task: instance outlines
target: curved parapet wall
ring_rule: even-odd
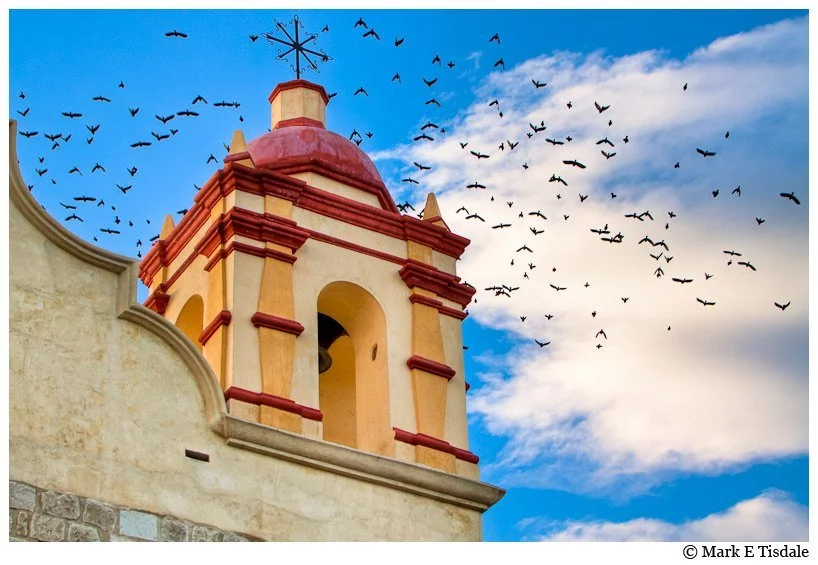
[[[75,497],[212,527],[252,538],[272,540],[480,540],[481,514],[503,496],[503,489],[444,472],[277,430],[227,414],[223,395],[214,374],[196,346],[170,322],[136,302],[136,262],[85,243],[58,224],[31,196],[17,166],[15,121],[10,122],[9,186],[10,198],[10,281],[9,480]],[[69,528],[73,516],[47,518],[54,527]],[[85,510],[79,507],[65,510],[83,519]]]

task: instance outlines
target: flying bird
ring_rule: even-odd
[[[785,304],[779,304],[778,302],[774,302],[775,306],[779,308],[783,311],[790,305],[791,301],[789,301]]]
[[[715,154],[717,153],[705,150],[698,148],[695,150],[704,157],[713,156],[717,155]]]
[[[563,160],[564,165],[565,164],[570,165],[583,169],[587,168],[586,167],[585,165],[576,160]]]
[[[174,29],[174,30],[165,33],[166,38],[167,37],[172,37],[187,38],[188,36],[187,34],[180,32],[179,32]]]
[[[595,101],[594,104],[599,113],[601,113],[610,108],[610,105],[605,106],[601,106],[600,104]]]
[[[380,38],[376,31],[372,28],[365,32],[362,37],[374,36],[377,40],[380,40]]]
[[[541,88],[547,85],[547,82],[540,82],[533,79],[531,81],[532,83],[535,87],[537,89]]]
[[[69,112],[62,112],[62,115],[69,118],[75,118],[82,117],[83,113],[78,113],[67,111]]]
[[[796,204],[799,205],[801,204],[799,199],[794,195],[794,191],[790,193],[780,193],[781,198],[782,197],[790,200]]]
[[[92,98],[93,101],[110,102],[111,102],[111,100],[103,96],[99,95]]]
[[[541,348],[546,346],[550,344],[551,342],[549,341],[545,342],[541,342],[535,339],[534,338],[535,343]]]
[[[695,299],[704,306],[710,306],[715,305],[715,302],[705,300],[698,298]]]

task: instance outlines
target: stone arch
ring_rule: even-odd
[[[202,345],[198,339],[203,329],[204,319],[204,303],[202,297],[197,294],[193,294],[187,301],[179,313],[176,320],[175,325],[192,341],[199,351],[202,351]]]
[[[319,316],[327,316],[342,326],[345,333],[336,339],[328,349],[333,359],[332,367],[319,375],[319,405],[323,415],[323,439],[366,451],[388,455],[394,455],[394,444],[390,426],[387,322],[385,312],[373,295],[363,288],[350,282],[336,281],[326,285],[318,295],[317,308]]]

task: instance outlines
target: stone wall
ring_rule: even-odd
[[[258,541],[250,537],[228,532],[206,525],[135,509],[115,506],[104,502],[58,491],[42,489],[21,482],[9,481],[9,541],[48,541],[96,542],[101,541],[124,542],[134,541],[201,542],[233,542]]]

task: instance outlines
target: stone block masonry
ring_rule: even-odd
[[[235,542],[252,541],[264,541],[250,536],[221,530],[208,525],[191,522],[177,517],[157,514],[138,509],[120,507],[101,501],[38,487],[17,481],[9,481],[9,541],[64,541],[81,542],[104,541],[158,541],[162,542],[215,541]]]

